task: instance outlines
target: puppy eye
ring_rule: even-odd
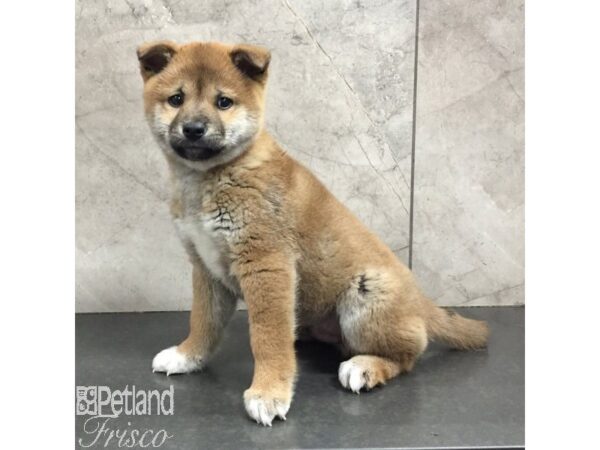
[[[227,97],[223,96],[219,96],[217,99],[217,107],[220,109],[225,110],[229,108],[233,105],[233,100]]]
[[[182,93],[181,93],[170,96],[167,101],[172,107],[176,108],[180,107],[183,103],[184,99],[184,97]]]

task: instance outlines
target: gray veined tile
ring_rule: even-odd
[[[523,3],[518,1],[466,2],[430,1],[421,1],[415,174],[413,268],[426,293],[443,305],[458,305],[522,304],[524,276],[524,119],[523,88]]]

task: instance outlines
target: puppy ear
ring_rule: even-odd
[[[140,67],[142,78],[146,81],[164,69],[177,51],[179,46],[175,43],[170,41],[156,41],[141,44],[137,50],[137,56],[140,63]]]
[[[254,80],[262,83],[267,80],[267,71],[271,57],[270,51],[265,48],[258,46],[241,44],[236,46],[232,49],[230,54],[233,64],[245,75]]]

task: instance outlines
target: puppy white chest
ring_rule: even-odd
[[[226,256],[227,252],[227,243],[225,234],[215,221],[203,214],[196,214],[194,215],[174,219],[179,235],[187,250],[201,258],[204,264],[214,277],[218,279],[226,285],[230,286],[229,262]]]

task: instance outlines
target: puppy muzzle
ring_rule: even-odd
[[[209,159],[218,155],[224,150],[224,147],[218,145],[188,144],[181,142],[171,142],[171,146],[177,155],[182,158],[192,161],[201,161]]]

